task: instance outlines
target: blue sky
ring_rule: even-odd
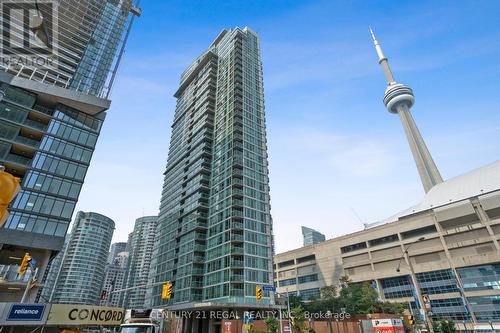
[[[112,95],[113,102],[105,123],[77,206],[78,210],[101,212],[117,222],[113,241],[125,241],[137,216],[157,214],[170,137],[170,128],[175,107],[174,93],[181,73],[189,63],[205,50],[224,27],[249,26],[261,36],[270,165],[271,200],[277,253],[301,246],[301,225],[312,227],[331,237],[362,229],[362,222],[376,222],[419,202],[423,192],[399,119],[385,110],[382,99],[386,85],[374,51],[368,27],[373,28],[391,64],[397,80],[412,86],[416,96],[413,115],[444,178],[448,179],[494,161],[500,156],[500,114],[497,100],[500,90],[500,1],[177,1],[143,0],[143,16],[136,20]]]

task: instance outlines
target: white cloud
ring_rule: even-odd
[[[366,136],[342,134],[337,134],[324,130],[310,129],[306,130],[297,128],[287,130],[295,135],[287,137],[282,136],[279,141],[272,144],[280,147],[287,146],[290,154],[298,156],[306,156],[310,158],[316,158],[315,163],[320,163],[333,172],[342,174],[351,177],[370,177],[386,175],[392,171],[397,164],[398,159],[397,152],[390,151],[391,147],[389,141],[385,139]]]

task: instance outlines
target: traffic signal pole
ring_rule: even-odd
[[[291,321],[291,317],[290,304],[288,288],[286,288],[287,305],[288,313],[289,332],[292,332]]]
[[[288,289],[287,287],[286,291],[286,295],[282,293],[280,293],[276,291],[272,292],[275,294],[282,297],[286,297],[287,301],[288,322],[289,331],[290,333],[292,332],[291,323],[291,316],[290,305]],[[283,333],[282,316],[281,306],[279,310],[280,312],[280,333]]]
[[[33,271],[33,275],[27,283],[26,286],[25,290],[21,299],[20,303],[25,303],[27,299],[29,294],[29,290],[33,287],[37,280],[38,268],[38,267]]]
[[[162,282],[158,282],[153,284],[147,284],[139,285],[131,287],[115,290],[113,290],[107,293],[107,296],[112,295],[110,294],[118,293],[122,292],[139,288],[147,288],[151,287],[168,283],[170,283],[170,281],[166,281]]]
[[[423,315],[429,331],[430,333],[434,333],[433,325],[432,320],[429,314],[422,295],[422,291],[419,283],[410,257],[408,252],[411,247],[421,241],[425,240],[425,237],[420,237],[417,241],[412,243],[408,246],[402,245],[403,249],[403,256],[400,260],[397,267],[396,271],[399,272],[400,268],[401,259],[405,259],[410,271],[410,275],[415,291],[417,300],[420,305],[420,309],[422,314]]]

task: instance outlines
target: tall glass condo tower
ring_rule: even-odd
[[[0,301],[20,301],[25,285],[35,272],[31,269],[23,277],[17,274],[17,266],[25,253],[29,253],[37,263],[37,284],[28,294],[27,301],[34,301],[39,290],[43,285],[49,264],[61,249],[104,121],[111,102],[108,97],[134,17],[140,15],[140,9],[133,6],[131,0],[54,0],[41,3],[34,1],[0,1],[0,165],[4,166],[6,171],[20,178],[22,190],[9,207],[10,215],[4,225],[0,227]],[[24,24],[37,18],[43,22],[35,34]],[[37,35],[45,35],[46,43],[43,38],[36,42]],[[25,61],[33,57],[37,61]],[[21,63],[14,59],[25,59]]]
[[[167,301],[161,298],[161,285],[153,287],[151,293],[151,305],[171,304],[173,308],[187,308],[199,302],[248,304],[255,303],[255,286],[272,283],[272,260],[273,248],[266,139],[262,70],[258,36],[248,28],[223,30],[207,51],[195,60],[182,74],[179,88],[175,94],[177,102],[172,129],[172,135],[162,194],[156,243],[151,273],[154,282],[171,281],[174,286],[173,298]],[[268,294],[264,298],[259,304],[269,304]]]

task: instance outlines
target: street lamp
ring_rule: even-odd
[[[274,294],[278,295],[280,297],[286,297],[287,301],[288,320],[289,333],[290,332],[292,332],[291,327],[291,321],[290,317],[291,317],[289,292],[288,293],[288,288],[286,288],[286,294],[280,293],[281,292],[274,291]],[[280,333],[284,333],[283,332],[282,315],[281,306],[280,309]]]
[[[400,272],[400,266],[402,261],[408,254],[408,250],[414,245],[421,241],[425,240],[425,237],[420,237],[416,242],[412,243],[407,247],[405,249],[403,253],[403,255],[399,260],[396,270],[398,272]],[[413,265],[411,263],[411,261],[409,265]]]
[[[425,240],[425,237],[420,237],[417,241],[411,244],[405,248],[403,244],[404,249],[403,254],[398,263],[396,270],[398,272],[400,272],[400,268],[402,260],[405,259],[410,269],[411,277],[420,306],[420,309],[423,314],[430,333],[434,333],[434,331],[431,319],[429,315],[423,299],[420,286],[416,277],[412,261],[410,259],[408,254],[408,250],[414,245],[421,241]]]

